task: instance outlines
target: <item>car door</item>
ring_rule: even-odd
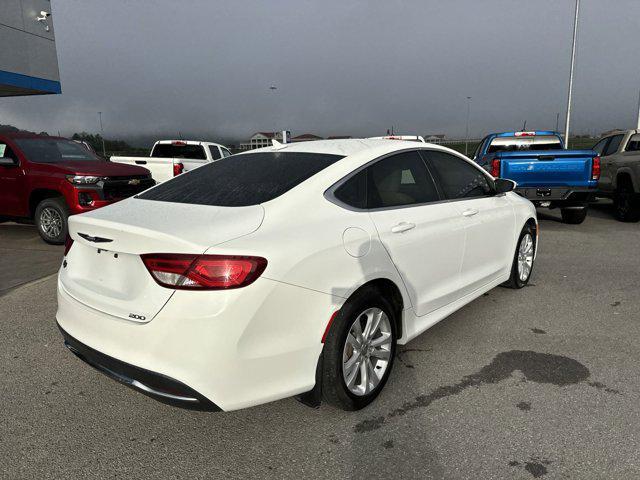
[[[450,303],[460,297],[460,271],[462,255],[464,250],[464,220],[448,202],[442,202],[433,179],[418,151],[406,151],[383,158],[366,169],[367,183],[367,206],[380,238],[402,278],[416,314],[422,316]],[[416,330],[425,329],[424,325],[415,325]]]
[[[8,144],[0,141],[0,157],[11,158],[16,163],[13,165],[0,165],[0,215],[15,216],[24,216],[28,213],[25,206],[21,200],[26,197],[24,192],[26,188],[25,184],[26,180],[24,170],[20,164],[17,155]]]
[[[460,278],[464,294],[468,294],[508,273],[511,267],[515,244],[515,215],[512,205],[504,194],[496,195],[493,186],[493,181],[482,169],[465,159],[447,152],[425,149],[424,154],[436,180],[443,193],[464,223],[465,236],[464,249]]]
[[[604,146],[600,155],[601,159],[601,171],[600,178],[598,183],[599,187],[605,190],[613,190],[614,178],[616,177],[618,168],[617,162],[618,156],[616,154],[625,135],[620,135],[615,135],[607,139],[608,141]]]
[[[626,144],[619,154],[615,155],[614,159],[616,167],[616,172],[623,172],[628,173],[631,177],[634,188],[637,193],[638,189],[638,179],[640,179],[640,133],[633,133],[630,136]]]

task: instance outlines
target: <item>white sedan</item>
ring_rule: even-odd
[[[390,374],[397,344],[404,344],[477,297],[502,283],[518,289],[528,283],[535,256],[538,230],[534,205],[512,192],[514,182],[493,178],[461,154],[440,146],[399,141],[349,139],[280,145],[223,159],[187,173],[119,203],[70,218],[70,233],[59,275],[57,320],[68,348],[80,358],[120,382],[164,402],[195,409],[233,410],[296,395],[309,405],[322,401],[352,411],[366,406],[380,393]]]

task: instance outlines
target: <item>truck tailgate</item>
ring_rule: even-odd
[[[174,158],[144,157],[128,157],[112,156],[109,161],[132,165],[138,165],[148,169],[151,173],[152,177],[158,184],[174,177],[174,172],[173,170]]]
[[[590,150],[550,150],[546,151],[506,152],[497,155],[501,162],[500,176],[516,181],[519,187],[533,187],[537,186],[552,187],[568,186],[573,187],[588,187],[592,185],[591,177],[592,159],[596,154]]]

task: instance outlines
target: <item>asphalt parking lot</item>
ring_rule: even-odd
[[[0,350],[2,370],[0,377],[0,445],[2,478],[261,478],[452,478],[456,479],[601,478],[627,479],[640,477],[640,309],[638,299],[640,280],[640,224],[623,224],[613,220],[608,204],[595,206],[583,225],[560,224],[559,213],[540,211],[540,249],[530,286],[519,291],[495,288],[401,349],[388,385],[375,403],[361,412],[347,413],[324,406],[315,411],[291,399],[236,412],[222,413],[192,412],[165,406],[120,385],[89,368],[64,349],[55,322],[55,272],[62,249],[41,243],[33,227],[0,225]]]

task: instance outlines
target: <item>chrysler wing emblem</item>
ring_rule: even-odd
[[[90,242],[99,243],[104,243],[111,242],[114,240],[110,239],[96,236],[93,236],[86,234],[78,232],[78,235],[86,240]]]

